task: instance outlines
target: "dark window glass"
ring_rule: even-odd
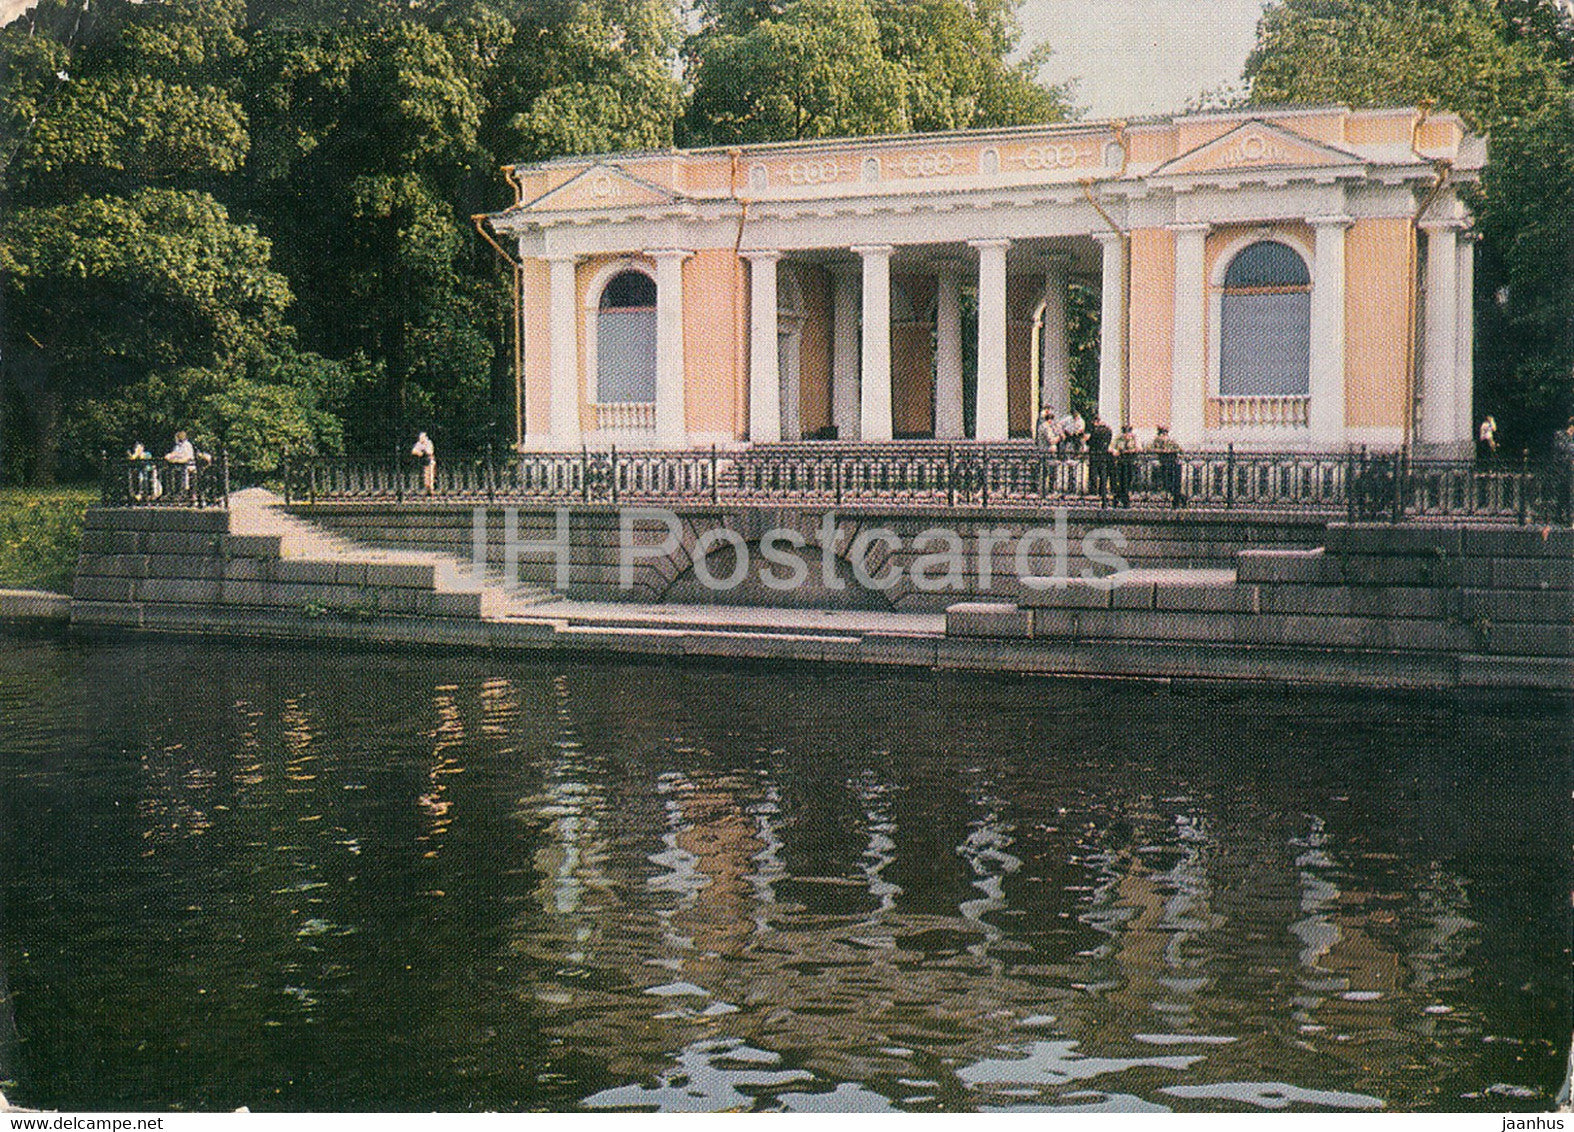
[[[601,294],[600,309],[610,309],[652,307],[656,305],[656,284],[650,276],[638,271],[625,271],[612,279]]]
[[[1249,246],[1238,253],[1228,268],[1224,284],[1226,288],[1303,287],[1310,285],[1310,277],[1306,264],[1299,254],[1285,244],[1275,241],[1262,241]]]

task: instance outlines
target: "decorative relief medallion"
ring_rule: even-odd
[[[797,161],[790,163],[787,168],[787,178],[792,185],[808,185],[832,183],[852,175],[852,170],[842,166],[835,157],[821,159]]]
[[[1065,169],[1094,164],[1098,157],[1092,141],[1078,143],[1051,143],[1029,146],[1021,154],[1012,156],[1009,160],[1031,171]]]
[[[1227,167],[1234,167],[1264,164],[1280,164],[1288,162],[1290,155],[1286,146],[1278,140],[1261,135],[1249,135],[1233,142],[1223,148],[1219,156],[1220,163]]]
[[[911,178],[946,176],[958,171],[959,163],[952,153],[941,151],[905,154],[898,165],[905,176]]]
[[[617,195],[619,186],[609,174],[603,172],[598,174],[591,179],[590,188],[591,195],[598,200],[608,200]]]

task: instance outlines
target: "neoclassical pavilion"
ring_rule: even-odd
[[[518,199],[485,222],[518,248],[520,435],[525,448],[568,449],[609,444],[679,447],[831,437],[875,442],[905,437],[995,440],[1027,434],[1041,404],[1063,413],[1069,401],[1068,287],[1075,282],[1100,296],[1097,409],[1112,426],[1129,421],[1144,440],[1163,423],[1185,447],[1337,451],[1353,445],[1453,454],[1467,449],[1472,423],[1472,241],[1460,187],[1477,180],[1487,149],[1453,114],[1324,107],[1201,114],[1134,123],[1104,122],[561,159],[508,169]]]

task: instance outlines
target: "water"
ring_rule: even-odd
[[[1569,710],[1542,700],[1465,707],[1417,699],[1213,693],[864,671],[604,664],[8,635],[0,647],[0,1083],[17,1102],[70,1109],[789,1109],[1544,1109],[1558,1086],[1568,1038]]]

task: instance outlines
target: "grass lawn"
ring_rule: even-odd
[[[69,593],[80,547],[84,512],[90,504],[97,501],[98,489],[89,485],[48,488],[0,488],[0,588],[37,589]]]

